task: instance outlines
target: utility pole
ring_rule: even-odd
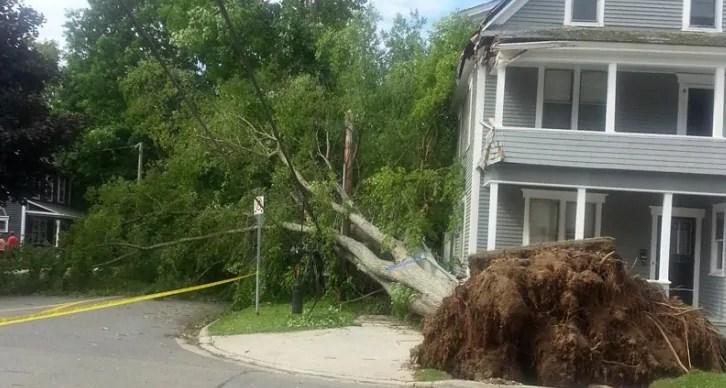
[[[263,222],[264,212],[264,196],[257,196],[254,201],[254,214],[256,218],[257,222],[257,235],[256,258],[256,282],[255,305],[255,310],[257,315],[259,315],[260,286],[260,263],[261,241],[261,231]]]
[[[141,183],[142,178],[143,160],[143,142],[139,142],[137,145],[138,149],[138,155],[137,176],[137,183]]]

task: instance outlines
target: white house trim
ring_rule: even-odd
[[[479,220],[479,203],[481,184],[481,175],[483,172],[478,169],[477,166],[482,157],[482,153],[484,134],[484,112],[487,71],[485,64],[478,64],[476,68],[474,87],[474,107],[472,111],[474,115],[474,131],[472,164],[470,167],[472,176],[471,187],[471,203],[469,207],[470,220],[469,237],[467,250],[469,254],[475,254],[478,249],[478,233],[479,223],[475,220]]]
[[[608,67],[607,88],[606,113],[605,132],[610,133],[615,133],[616,113],[617,80],[618,65],[615,63],[610,63]]]
[[[586,203],[586,189],[582,188],[578,188],[577,194],[576,209],[576,218],[575,239],[580,240],[584,239],[585,227]]]
[[[726,203],[714,204],[712,210],[711,241],[711,255],[709,276],[722,277],[726,276],[726,254],[722,258],[722,267],[720,270],[716,268],[717,248],[718,245],[716,241],[717,237],[716,235],[717,223],[717,213],[722,212],[726,212]],[[726,228],[724,228],[724,234],[726,235]],[[726,240],[725,236],[722,236],[722,239]]]
[[[700,192],[678,191],[670,191],[647,189],[641,189],[628,187],[606,186],[598,186],[592,185],[584,186],[580,185],[558,184],[528,181],[508,180],[498,180],[492,179],[485,182],[484,187],[493,183],[506,184],[548,188],[567,189],[572,189],[585,188],[589,190],[615,191],[649,193],[656,193],[660,194],[669,193],[680,195],[709,196],[726,198],[726,194],[722,193]],[[545,192],[550,190],[541,190]]]
[[[703,220],[705,217],[705,209],[673,207],[671,217],[692,218],[696,220],[696,225],[694,247],[694,255],[693,300],[692,302],[693,306],[698,306],[699,302],[700,284],[700,270],[702,255],[702,248]],[[652,221],[651,226],[650,271],[650,281],[655,280],[657,263],[656,251],[658,250],[657,241],[658,217],[663,215],[663,207],[659,206],[650,206]]]
[[[544,96],[544,92],[546,71],[545,66],[541,65],[538,68],[537,98],[536,105],[535,128],[542,128],[543,124],[543,116]]]
[[[577,191],[546,190],[532,189],[522,189],[525,202],[522,240],[524,245],[530,245],[530,231],[529,227],[530,215],[530,207],[531,199],[543,199],[560,201],[558,223],[558,240],[562,241],[566,237],[565,233],[566,223],[566,206],[567,202],[574,202],[578,204],[576,218],[576,223],[581,222],[582,236],[580,239],[584,238],[585,214],[585,210],[586,204],[591,203],[596,205],[595,223],[595,238],[600,236],[601,227],[602,213],[602,205],[606,200],[608,194],[592,193],[588,193],[583,187],[578,187]],[[582,209],[580,209],[580,201],[582,201]],[[578,239],[577,235],[577,231],[574,239]]]
[[[604,27],[605,0],[598,0],[596,20],[592,22],[574,21],[572,20],[573,10],[573,4],[574,0],[565,0],[564,25],[569,26],[601,27]]]
[[[500,128],[503,126],[504,104],[505,93],[506,83],[506,65],[502,64],[497,64],[496,68],[497,72],[497,85],[496,92],[495,111],[494,124],[496,128]]]
[[[21,245],[24,241],[25,237],[26,226],[26,222],[27,204],[26,206],[25,204],[21,206],[21,215],[20,238]]]
[[[713,126],[712,137],[717,138],[724,138],[724,111],[726,80],[725,67],[721,66],[715,70],[714,81],[714,103]]]
[[[673,206],[673,193],[665,193],[663,196],[663,205],[660,240],[661,241],[659,253],[660,263],[658,274],[657,283],[666,286],[670,284],[669,276],[670,264],[670,251],[671,231]]]
[[[691,8],[692,0],[684,0],[683,9],[682,27],[683,31],[702,32],[723,32],[723,0],[716,0],[715,3],[715,16],[714,14],[715,23],[714,27],[690,26],[691,12]]]

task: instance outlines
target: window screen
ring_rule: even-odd
[[[530,232],[530,243],[533,244],[544,242],[558,241],[559,209],[560,201],[556,200],[538,199],[531,199],[530,206],[530,218],[529,222]]]
[[[579,22],[598,22],[598,0],[573,0],[572,7],[572,21]]]
[[[691,0],[691,6],[690,25],[694,27],[707,27],[711,28],[715,27],[716,0]]]
[[[572,94],[573,72],[570,70],[547,70],[545,74],[544,99],[543,110],[543,127],[554,129],[571,129],[572,103]]]

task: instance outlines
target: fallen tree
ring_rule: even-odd
[[[700,310],[666,297],[659,288],[627,273],[622,259],[615,253],[613,239],[600,239],[582,242],[570,242],[488,253],[472,259],[473,277],[446,299],[438,312],[425,322],[424,342],[414,353],[414,358],[422,367],[442,369],[459,378],[474,379],[502,378],[551,386],[565,387],[604,384],[615,386],[646,386],[657,378],[679,375],[695,369],[724,372],[724,340]]]

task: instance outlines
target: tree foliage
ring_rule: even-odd
[[[79,125],[76,117],[69,115],[51,111],[49,102],[48,89],[58,79],[58,49],[51,43],[41,43],[37,41],[38,28],[43,22],[42,16],[32,9],[24,6],[19,0],[1,0],[0,5],[0,82],[0,203],[11,195],[18,198],[33,188],[34,179],[53,170],[53,153],[70,140],[75,130]]]
[[[66,108],[86,115],[92,122],[81,141],[66,154],[66,161],[87,177],[89,217],[75,226],[68,240],[68,252],[77,270],[91,268],[120,256],[127,258],[101,267],[132,276],[138,269],[151,281],[187,281],[250,268],[253,235],[247,232],[151,251],[141,251],[128,245],[142,246],[224,230],[243,229],[252,225],[251,206],[254,195],[267,195],[265,242],[265,282],[268,295],[285,295],[296,280],[304,279],[310,287],[333,289],[343,295],[371,286],[335,253],[329,230],[340,228],[343,218],[328,205],[342,172],[344,129],[352,125],[356,144],[353,200],[361,206],[359,210],[393,235],[437,248],[450,224],[459,194],[458,164],[454,160],[455,118],[451,111],[456,65],[471,24],[454,16],[435,25],[429,33],[419,17],[397,18],[391,31],[380,33],[374,9],[358,0],[270,2],[251,0],[227,4],[233,23],[240,28],[239,37],[231,35],[213,1],[143,0],[128,10],[109,0],[94,0],[89,10],[76,14],[68,26],[69,57],[61,100]],[[313,196],[306,201],[284,164],[278,163],[267,128],[270,121],[233,49],[238,38],[268,101],[291,163],[311,181]],[[154,148],[143,183],[134,183],[133,154],[124,161],[107,157],[103,150],[131,145],[142,140]],[[164,64],[182,85],[181,92],[173,86],[142,35],[134,32],[141,28],[151,35]],[[289,221],[324,226],[312,234],[292,234],[280,225]],[[189,103],[197,107],[209,130],[200,126]],[[138,23],[128,18],[131,11]]]

